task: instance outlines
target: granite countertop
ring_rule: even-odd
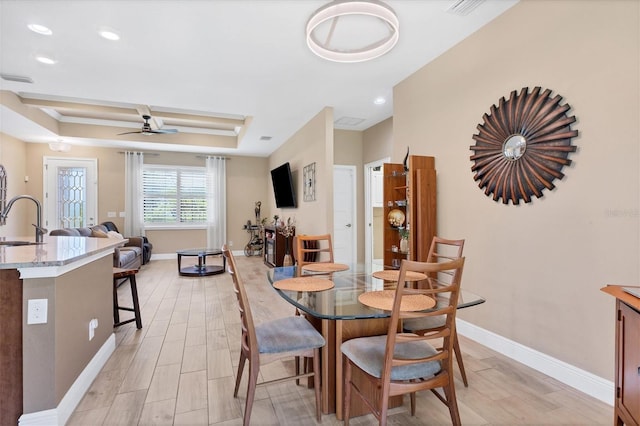
[[[45,235],[41,244],[10,246],[2,245],[2,241],[24,241],[35,242],[35,237],[0,237],[0,269],[10,269],[38,267],[63,266],[102,252],[111,251],[115,248],[124,245],[128,240],[108,238],[98,238],[67,236],[51,236]]]

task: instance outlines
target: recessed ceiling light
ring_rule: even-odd
[[[57,61],[49,57],[41,55],[38,55],[34,58],[39,62],[40,62],[44,64],[51,65],[55,64]]]
[[[375,105],[382,105],[386,103],[386,99],[383,97],[379,97],[375,98],[374,101],[373,101]]]
[[[115,32],[111,30],[107,29],[99,30],[99,34],[104,38],[108,40],[115,41],[119,40],[120,36]]]
[[[44,35],[52,35],[52,30],[45,26],[38,24],[28,24],[28,28],[32,31],[39,34]]]

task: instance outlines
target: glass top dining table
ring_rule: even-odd
[[[318,291],[298,291],[274,289],[287,301],[302,311],[316,318],[332,320],[367,319],[372,318],[385,318],[391,316],[389,311],[369,307],[359,302],[358,296],[364,292],[388,289],[394,287],[395,283],[380,279],[373,276],[373,271],[367,269],[361,264],[344,271],[325,273],[303,274],[303,276],[309,275],[314,277],[330,279],[334,283],[334,287],[328,290]],[[284,266],[270,269],[266,274],[271,285],[280,280],[297,277],[297,266]],[[461,289],[458,302],[458,309],[474,306],[486,302],[482,296]],[[439,306],[446,300],[437,300]],[[443,297],[449,293],[442,293]]]

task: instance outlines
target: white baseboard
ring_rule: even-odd
[[[19,419],[19,426],[42,426],[65,425],[75,409],[115,349],[115,335],[112,333],[106,341],[83,370],[62,399],[57,408],[32,413],[22,414]]]
[[[461,319],[456,319],[456,325],[458,333],[491,349],[547,375],[612,406],[614,401],[614,383],[562,361],[474,325]]]

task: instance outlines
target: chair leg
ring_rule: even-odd
[[[415,416],[416,402],[416,392],[412,392],[413,393],[410,393],[411,412],[411,416]]]
[[[117,288],[117,280],[113,279],[113,310],[114,324],[118,324],[120,322],[119,311],[118,299]]]
[[[462,356],[459,343],[458,337],[456,332],[454,336],[454,340],[453,344],[455,356],[457,361],[462,378],[465,387],[468,387],[468,382],[466,374],[464,367]]]
[[[448,385],[443,387],[452,422],[452,426],[460,426],[461,422],[459,414],[453,381],[453,377],[451,377]]]
[[[142,324],[139,303],[138,295],[137,286],[135,275],[130,275],[129,277],[130,281],[130,285],[132,297],[135,320],[137,329],[142,329]]]
[[[320,348],[314,350],[313,364],[314,372],[314,386],[316,405],[316,413],[317,421],[321,423],[321,407],[322,403],[321,398],[320,372],[320,371]],[[306,364],[306,358],[305,360],[305,366]]]
[[[245,411],[244,413],[243,426],[249,426],[251,414],[252,406],[254,400],[258,377],[259,369],[250,362],[249,365],[249,381],[247,390]]]
[[[237,397],[240,384],[246,360],[247,359],[243,351],[241,349],[236,379],[235,387],[233,397]]]
[[[344,360],[343,371],[344,376],[343,391],[343,416],[344,426],[349,426],[350,413],[351,391],[351,378],[352,370],[351,364],[347,358],[343,356]]]

